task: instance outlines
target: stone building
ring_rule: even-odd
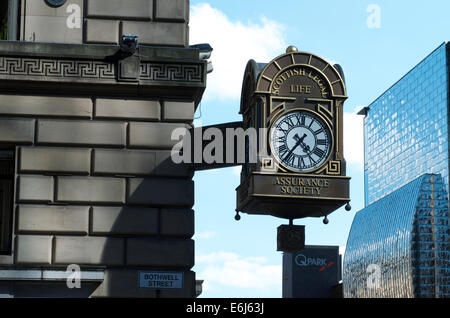
[[[174,141],[170,138],[174,128],[189,127],[206,85],[207,61],[200,59],[199,48],[188,47],[189,0],[8,0],[8,40],[0,42],[0,297],[195,297],[194,242],[191,238],[194,233],[194,194],[193,171],[189,166],[175,165],[170,156]],[[166,280],[176,280],[173,286],[155,283],[156,273],[166,274]],[[68,288],[68,277],[81,279],[79,288]],[[77,265],[82,272],[72,271]]]

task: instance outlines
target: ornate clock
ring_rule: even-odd
[[[271,215],[292,220],[307,217],[325,217],[324,222],[328,222],[326,216],[345,204],[349,210],[349,179],[346,175],[346,164],[343,155],[343,104],[347,97],[343,72],[339,65],[334,65],[314,54],[299,51],[294,47],[289,47],[287,51],[266,64],[249,61],[244,76],[241,99],[241,111],[244,129],[254,128],[258,129],[258,161],[244,164],[241,174],[241,182],[237,190],[237,213],[242,212],[253,214]]]

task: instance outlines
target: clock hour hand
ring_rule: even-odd
[[[297,142],[296,146],[300,145],[301,147],[304,151],[306,153],[310,152],[310,147],[303,142],[304,138],[306,138],[307,135],[305,133],[301,139],[298,135],[299,134],[295,134],[294,137],[294,138]]]
[[[284,158],[285,159],[290,157],[293,152],[297,147],[303,143],[304,137],[305,139],[307,135],[305,134],[300,138],[297,133],[296,135],[295,133],[294,138],[296,140],[296,144],[294,146],[287,154]],[[303,146],[302,147],[303,149]]]

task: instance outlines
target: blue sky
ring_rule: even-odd
[[[306,225],[306,245],[339,245],[344,252],[347,238],[355,213],[363,207],[363,173],[362,118],[355,115],[355,111],[369,104],[443,42],[450,39],[449,0],[418,1],[412,0],[381,1],[347,0],[340,1],[326,0],[319,1],[289,0],[272,1],[262,0],[215,0],[203,1],[191,0],[190,44],[209,43],[214,49],[211,59],[215,70],[208,77],[208,85],[202,102],[196,113],[196,125],[209,125],[241,120],[239,113],[240,91],[245,65],[250,58],[260,62],[267,62],[284,52],[287,46],[294,45],[302,51],[314,53],[343,66],[346,78],[348,99],[345,104],[344,131],[344,147],[347,164],[347,175],[352,176],[351,185],[352,211],[338,210],[329,216],[330,224],[324,225],[321,219],[312,218],[296,220],[295,224]],[[205,279],[202,297],[281,297],[281,274],[282,254],[276,251],[276,228],[288,221],[268,216],[243,215],[239,223],[234,220],[236,196],[235,189],[239,184],[239,168],[226,168],[195,173],[195,236],[196,264],[194,268],[198,279]],[[381,11],[374,17],[373,5]]]

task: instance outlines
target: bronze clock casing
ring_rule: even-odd
[[[340,67],[332,65],[322,58],[310,53],[292,51],[276,58],[267,64],[256,63],[252,60],[248,62],[244,76],[241,98],[240,112],[243,116],[244,129],[252,127],[265,130],[265,141],[258,150],[258,162],[245,164],[241,172],[241,183],[237,190],[237,211],[253,214],[262,214],[291,219],[326,216],[350,201],[349,194],[349,179],[346,175],[346,166],[343,154],[343,103],[347,97],[343,75]],[[270,134],[273,124],[284,115],[296,111],[307,112],[320,119],[329,127],[331,138],[331,149],[325,161],[313,169],[305,171],[297,171],[284,164],[273,151],[270,139]]]

